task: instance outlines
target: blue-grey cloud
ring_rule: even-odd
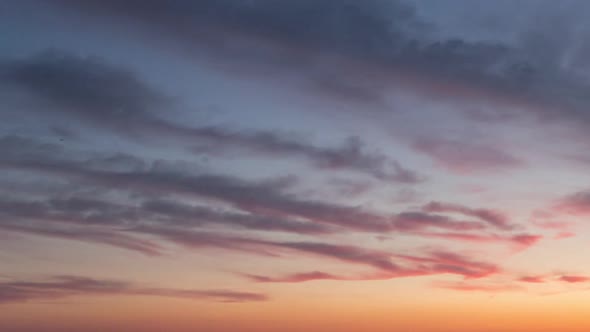
[[[485,37],[448,36],[434,33],[437,27],[426,20],[411,2],[370,0],[366,1],[269,1],[209,0],[196,2],[177,0],[158,3],[103,1],[61,1],[62,7],[90,15],[103,14],[105,24],[142,26],[148,35],[165,34],[182,45],[182,49],[213,50],[216,58],[224,58],[229,61],[270,65],[307,74],[312,91],[327,93],[348,100],[352,97],[364,102],[374,102],[381,98],[379,79],[386,77],[422,89],[428,94],[457,97],[528,108],[538,118],[546,120],[587,120],[588,93],[590,86],[584,75],[576,75],[570,63],[573,58],[581,65],[580,59],[588,47],[579,47],[575,37],[580,30],[579,20],[569,19],[588,9],[579,2],[570,2],[562,6],[545,2],[538,17],[529,17],[532,23],[522,28],[517,39],[513,35],[495,40]],[[262,51],[233,42],[253,39],[266,41],[273,46]],[[320,60],[327,55],[335,59],[332,64]],[[369,83],[364,78],[368,72],[372,78]],[[497,20],[509,20],[509,14]],[[506,109],[498,109],[500,115]]]
[[[399,162],[380,153],[368,151],[362,140],[357,137],[351,137],[340,147],[321,147],[286,134],[270,131],[242,131],[213,126],[193,127],[176,123],[167,116],[179,102],[157,91],[133,72],[121,67],[110,64],[99,58],[75,56],[67,53],[52,51],[27,58],[0,62],[0,84],[25,93],[26,104],[30,104],[32,99],[39,104],[25,108],[73,119],[87,125],[152,144],[157,137],[160,144],[168,140],[170,144],[201,153],[216,155],[238,151],[258,154],[272,158],[283,157],[295,157],[321,169],[336,169],[352,171],[368,175],[379,180],[410,184],[420,182],[424,179],[414,171],[403,167]],[[64,127],[59,130],[63,138]]]

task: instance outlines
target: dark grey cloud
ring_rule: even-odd
[[[340,148],[320,147],[288,135],[270,131],[247,132],[212,126],[192,127],[178,124],[170,120],[170,110],[177,108],[177,101],[160,93],[131,71],[108,63],[99,58],[75,56],[67,53],[53,51],[23,59],[0,62],[0,83],[25,92],[26,103],[30,103],[30,99],[38,101],[39,105],[27,107],[40,112],[69,117],[90,126],[153,143],[156,138],[160,141],[170,140],[182,148],[192,148],[198,153],[221,154],[237,151],[253,152],[268,157],[297,157],[321,169],[336,169],[353,171],[368,175],[380,180],[404,183],[417,183],[424,179],[415,172],[405,168],[397,161],[377,152],[369,152],[360,138],[351,136]],[[63,136],[64,128],[60,128],[59,136]]]
[[[493,40],[464,33],[454,37],[433,33],[438,27],[426,21],[410,2],[373,0],[360,2],[328,0],[314,1],[224,0],[188,1],[179,0],[148,4],[137,1],[61,1],[62,7],[95,16],[99,13],[105,14],[104,23],[141,25],[150,36],[163,34],[179,43],[183,50],[214,50],[216,59],[221,55],[229,61],[273,65],[277,68],[290,69],[308,75],[311,89],[349,100],[355,98],[363,102],[380,100],[380,79],[388,79],[423,90],[425,94],[497,103],[507,106],[526,107],[539,119],[588,121],[587,111],[589,84],[586,76],[576,74],[577,69],[588,70],[580,60],[588,49],[576,41],[589,34],[579,13],[589,11],[581,2],[569,2],[561,6],[547,2],[539,6],[538,17],[525,16],[530,22],[519,25],[518,38],[511,35]],[[251,39],[264,40],[274,47],[262,50],[239,43]],[[496,16],[497,25],[516,18],[507,14]],[[321,61],[331,55],[336,61]],[[371,73],[371,83],[366,80],[367,73]],[[505,111],[498,107],[498,114]],[[505,7],[507,13],[513,9]]]
[[[173,101],[146,84],[132,72],[122,67],[105,63],[103,59],[96,57],[80,57],[57,51],[48,51],[28,58],[12,60],[5,60],[0,63],[0,79],[5,87],[17,88],[26,94],[25,97],[33,97],[40,105],[31,108],[46,112],[52,112],[72,117],[88,124],[133,135],[144,134],[146,129],[158,129],[166,124],[151,114],[156,109],[169,105]]]
[[[76,276],[55,276],[45,279],[32,281],[10,280],[0,281],[0,303],[8,304],[18,302],[60,299],[75,296],[126,295],[138,296],[136,295],[171,297],[224,302],[248,302],[269,300],[265,294],[227,290],[201,290],[166,288],[153,288],[141,286],[130,282],[113,280],[107,280]]]
[[[333,0],[312,1],[306,0],[297,2],[260,0],[254,1],[224,0],[220,1],[208,0],[195,2],[181,0],[164,3],[146,3],[139,1],[130,1],[123,3],[115,1],[89,1],[82,3],[71,1],[62,1],[63,4],[76,9],[107,13],[128,18],[147,25],[151,28],[166,32],[178,38],[203,37],[202,33],[212,28],[241,31],[248,34],[259,35],[300,45],[309,45],[347,53],[378,53],[396,46],[399,40],[405,37],[408,32],[420,29],[422,24],[416,19],[413,7],[394,1],[371,0],[362,3],[352,0],[337,1]]]

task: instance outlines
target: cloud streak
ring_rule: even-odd
[[[470,142],[454,141],[439,137],[435,139],[431,138],[418,139],[412,145],[415,150],[428,156],[439,165],[444,168],[458,174],[488,173],[493,172],[510,170],[524,166],[524,162],[506,151],[493,146]]]
[[[36,281],[6,280],[0,281],[0,304],[8,304],[20,302],[49,300],[80,296],[152,296],[181,298],[221,302],[251,302],[268,300],[267,296],[259,293],[224,290],[201,290],[166,288],[153,288],[140,286],[126,281],[107,280],[76,276],[56,276]]]
[[[453,204],[438,202],[431,202],[424,206],[423,210],[427,212],[441,213],[456,213],[470,217],[474,217],[479,219],[496,228],[503,230],[510,230],[514,228],[510,223],[507,216],[500,211],[480,208],[476,209],[471,208],[457,204]]]

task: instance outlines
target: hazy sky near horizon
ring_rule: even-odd
[[[210,332],[339,331],[493,332],[586,331],[590,328],[590,267],[585,256],[590,244],[590,46],[590,2],[579,0],[440,0],[265,0],[123,1],[0,1],[0,330],[20,332],[89,331],[206,331]]]

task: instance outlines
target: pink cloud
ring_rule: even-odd
[[[576,234],[572,232],[561,232],[557,234],[553,237],[556,240],[564,239],[574,237],[576,236]]]
[[[561,281],[569,283],[579,283],[586,282],[590,281],[590,277],[585,276],[573,275],[564,275],[559,278],[560,282]]]
[[[558,212],[581,216],[590,215],[590,191],[580,191],[564,198],[559,201],[553,208]]]

